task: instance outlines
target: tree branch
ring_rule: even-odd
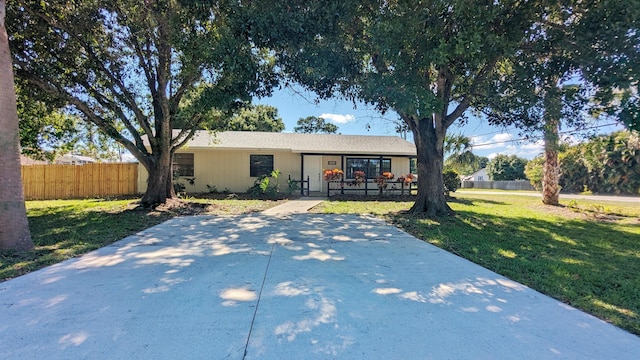
[[[176,150],[180,148],[186,144],[195,134],[195,132],[198,130],[194,127],[190,129],[182,129],[182,130],[178,136],[172,140],[172,151]],[[182,136],[186,136],[182,140],[176,143],[173,142],[176,141]]]
[[[443,125],[447,128],[453,124],[470,106],[473,96],[480,85],[485,81],[488,76],[493,70],[498,61],[498,57],[490,61],[483,66],[474,78],[474,81],[471,87],[466,92],[466,94],[459,103],[457,107],[449,114],[444,117]]]
[[[139,146],[123,136],[109,121],[99,116],[87,103],[47,82],[28,73],[18,69],[20,77],[24,79],[29,83],[35,86],[49,94],[55,97],[63,98],[70,104],[86,116],[88,120],[92,122],[108,135],[121,144],[135,156],[139,159],[150,154],[143,145]]]
[[[122,80],[113,74],[99,58],[92,48],[83,44],[94,63],[108,78],[108,88],[117,98],[131,110],[141,126],[147,134],[151,133],[150,124],[147,117],[138,106],[134,96],[125,85]],[[109,108],[114,111],[122,114],[121,119],[131,126],[127,128],[133,133],[138,131],[132,125],[116,104],[111,101],[108,102],[112,105]],[[87,83],[82,85],[88,90],[93,89],[94,88]],[[94,96],[102,95],[94,89]]]
[[[85,50],[89,61],[103,74],[108,78],[104,79],[110,92],[131,110],[140,124],[147,134],[152,134],[148,119],[138,106],[135,97],[118,77],[116,77],[95,52],[95,44],[88,44],[83,37],[77,35],[75,31],[70,31],[66,26],[43,14],[26,7],[24,8],[29,14],[42,20],[53,28],[57,28],[73,39]],[[121,110],[119,106],[111,101],[107,102],[111,105],[106,107],[117,113],[129,131],[135,137],[136,143],[143,144],[138,132]],[[102,95],[87,83],[83,83],[83,87],[95,97],[99,101],[98,97]],[[153,137],[149,137],[150,142],[154,141]],[[102,101],[107,101],[104,97]]]
[[[175,113],[179,106],[179,104],[182,98],[186,93],[189,88],[192,87],[195,82],[199,77],[199,74],[192,74],[187,76],[178,89],[171,97],[170,101],[170,110],[172,114]]]

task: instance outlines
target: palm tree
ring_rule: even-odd
[[[0,250],[15,250],[19,251],[32,249],[33,245],[28,224],[24,200],[19,153],[19,131],[12,63],[5,23],[6,0],[0,0],[0,130],[0,162],[3,168],[0,174],[0,222]]]
[[[468,167],[473,168],[477,167],[478,157],[471,152],[472,144],[471,138],[460,134],[456,135],[446,135],[444,142],[444,153],[448,164],[452,165],[456,168],[463,168]]]

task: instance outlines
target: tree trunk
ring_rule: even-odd
[[[0,220],[0,250],[10,250],[23,251],[33,249],[33,244],[26,214],[24,199],[19,152],[19,132],[12,61],[9,49],[8,38],[5,26],[5,0],[0,0],[0,145],[0,163],[2,167],[0,174]]]
[[[560,91],[553,83],[546,93],[544,102],[545,106],[544,113],[544,118],[545,162],[543,167],[542,194],[542,202],[547,205],[559,206],[559,179],[560,173],[558,160],[559,124],[561,104]]]
[[[156,161],[143,162],[143,164],[148,173],[147,189],[141,200],[141,204],[145,207],[152,207],[166,202],[167,199],[171,199],[175,197],[175,193],[173,187],[173,181],[171,163],[171,155],[169,150],[166,150],[161,156],[152,158]]]
[[[417,151],[418,189],[416,201],[409,211],[414,214],[423,213],[430,217],[445,216],[452,215],[453,212],[446,202],[444,185],[442,176],[443,172],[443,153],[444,139],[446,130],[438,130],[433,127],[433,122],[429,119],[423,119],[418,122],[418,126],[412,127]]]

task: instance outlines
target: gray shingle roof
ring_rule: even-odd
[[[416,156],[416,149],[414,144],[399,137],[393,136],[347,135],[323,134],[280,133],[268,132],[242,132],[232,131],[216,133],[211,133],[207,131],[198,131],[192,139],[187,143],[186,147],[194,149],[208,148],[246,150],[288,150],[294,153],[350,154],[371,155],[385,155]]]

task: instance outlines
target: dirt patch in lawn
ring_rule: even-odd
[[[205,198],[199,197],[197,201],[186,199],[169,199],[166,203],[159,205],[152,209],[145,209],[137,203],[131,203],[132,210],[147,212],[150,216],[168,216],[166,217],[179,216],[208,215],[234,215],[246,213],[260,212],[283,203],[288,199],[268,200],[249,198],[244,199],[237,196],[227,196],[219,198]]]
[[[609,223],[623,221],[635,221],[640,223],[640,218],[631,217],[617,214],[608,213],[590,209],[578,208],[561,205],[557,206],[539,204],[530,206],[530,208],[537,212],[542,212],[559,216],[569,219],[577,219],[594,221],[599,222],[605,222]]]

